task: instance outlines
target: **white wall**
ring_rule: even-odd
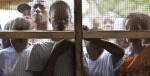
[[[5,25],[5,24],[11,20],[14,19],[18,17],[22,17],[22,14],[16,10],[2,10],[1,8],[0,13],[0,23],[3,30]]]

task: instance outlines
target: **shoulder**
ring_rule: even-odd
[[[30,53],[32,51],[33,45],[29,46],[28,46],[26,50],[27,53]]]
[[[1,49],[3,50],[0,50],[0,56],[4,54],[5,53],[5,49]]]
[[[147,44],[143,50],[142,52],[150,53],[150,44]]]
[[[0,50],[0,56],[2,56],[2,55],[11,53],[10,50],[12,50],[12,47],[10,47]]]
[[[105,59],[113,56],[112,55],[111,53],[110,53],[106,50],[104,50],[100,57]]]
[[[52,49],[54,44],[53,42],[47,41],[45,42],[41,42],[34,44],[32,48],[31,53],[32,54],[37,53],[35,54],[40,53],[46,52]]]
[[[53,46],[54,43],[50,41],[45,41],[43,42],[39,42],[35,44],[34,44],[33,48],[43,48]]]
[[[5,24],[4,29],[5,30],[9,30],[9,26],[12,24],[10,23],[14,20],[11,20]]]
[[[104,50],[100,57],[98,59],[99,62],[102,63],[104,64],[102,65],[106,65],[106,63],[109,63],[109,66],[111,64],[112,66],[112,54],[110,53],[106,50]]]

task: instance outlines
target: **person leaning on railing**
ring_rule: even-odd
[[[11,38],[10,41],[11,46],[8,47],[4,49],[0,50],[0,76],[33,76],[33,73],[29,71],[25,71],[26,65],[27,65],[27,61],[29,57],[32,47],[28,47],[28,39],[15,39]],[[9,30],[31,30],[31,25],[29,21],[25,18],[19,18],[21,17],[17,18],[11,21],[10,25],[9,26]]]
[[[114,75],[116,71],[121,65],[123,61],[124,51],[123,49],[116,45],[110,42],[102,40],[103,39],[96,39],[92,38],[94,39],[84,39],[85,44],[87,52],[86,57],[87,57],[87,61],[90,74],[90,76],[114,76]],[[87,26],[83,26],[83,30],[86,31],[88,31],[89,30]]]
[[[144,43],[145,43],[145,39],[135,38],[137,39],[133,38],[127,38],[118,40],[117,41],[116,43],[120,46],[125,49],[125,56],[124,54],[125,59],[122,64],[121,66],[116,72],[115,76],[149,76],[150,74],[150,44],[146,44],[146,47]],[[134,12],[136,13],[130,13],[124,18],[124,22],[123,25],[127,32],[128,31],[144,31],[149,30],[150,22],[150,17],[146,14],[138,12]]]
[[[68,39],[52,39],[52,38],[47,41],[35,44],[33,47],[32,51],[30,55],[29,64],[26,70],[33,71],[35,76],[75,76],[75,59],[74,42]],[[68,27],[70,23],[71,19],[71,10],[69,6],[66,2],[62,1],[56,1],[51,5],[49,15],[49,20],[52,25],[53,30],[56,31],[65,31]],[[86,76],[88,75],[83,75]]]

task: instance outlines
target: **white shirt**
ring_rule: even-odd
[[[116,64],[116,68],[113,68],[112,59],[112,54],[108,52],[105,50],[104,50],[100,57],[96,60],[94,61],[90,59],[87,58],[88,67],[90,72],[90,76],[114,76],[114,75],[116,71],[121,65],[123,61],[123,59],[122,59]]]
[[[51,41],[47,41],[45,42],[41,42],[34,45],[31,53],[30,58],[28,63],[30,64],[27,65],[27,69],[25,70],[34,71],[39,71],[41,72],[44,68],[44,67],[47,63],[47,61],[51,54],[51,52],[55,44],[55,42]],[[75,70],[74,70],[75,68],[74,55],[71,50],[69,50],[67,51],[58,57],[55,67],[54,71],[54,75],[52,76],[75,76]]]
[[[0,61],[1,59],[0,64],[0,76],[33,76],[32,72],[26,71],[25,70],[27,64],[27,60],[28,61],[31,50],[32,47],[29,48],[24,50],[20,53],[17,53],[14,48],[12,48],[11,46],[5,49],[1,50],[0,51]]]

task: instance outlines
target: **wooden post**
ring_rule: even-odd
[[[74,0],[75,10],[74,8],[75,20],[74,18],[75,22],[74,20],[75,24],[75,51],[76,49],[75,53],[76,59],[75,57],[76,66],[76,70],[75,68],[76,72],[76,76],[83,76],[82,63],[82,40],[83,36],[82,29],[82,0]]]

